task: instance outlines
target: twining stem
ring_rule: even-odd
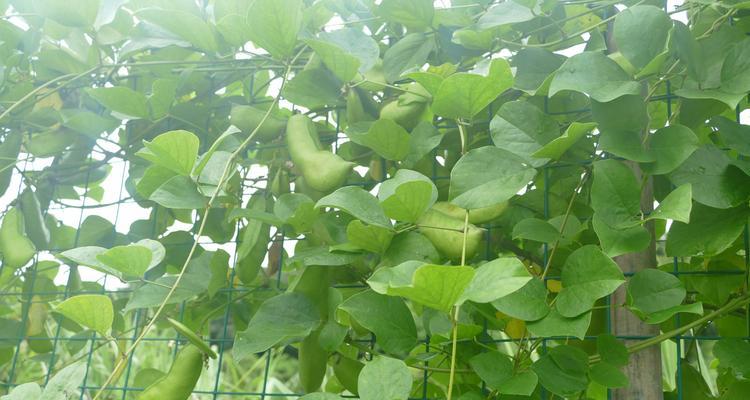
[[[458,322],[460,306],[456,305],[453,309],[452,322],[452,334],[451,353],[451,357],[449,377],[449,381],[447,391],[447,400],[452,400],[452,392],[456,369],[458,326]],[[465,265],[466,257],[466,250],[469,219],[469,211],[465,210],[465,215],[463,236],[461,260],[461,266]]]
[[[183,264],[170,289],[165,297],[150,320],[138,336],[127,350],[121,353],[119,358],[113,369],[113,373],[109,375],[92,400],[99,399],[115,376],[117,371],[127,362],[129,355],[133,352],[156,322],[179,285],[198,245],[197,239],[193,243]],[[218,197],[221,189],[229,177],[231,166],[239,155],[249,144],[270,115],[279,100],[279,96],[276,96],[261,120],[255,128],[250,134],[231,154],[224,167],[215,191],[207,202],[199,228],[196,233],[196,236],[201,236],[205,228],[209,212],[213,204]],[[287,81],[293,65],[296,60],[302,53],[305,49],[303,48],[288,64],[282,78],[280,90],[282,89]]]
[[[684,333],[703,324],[729,313],[750,303],[750,295],[746,294],[729,302],[720,308],[692,322],[680,327],[662,334],[639,342],[627,348],[629,354],[639,351],[667,340]],[[589,357],[589,363],[595,363],[601,361],[601,357],[598,353]]]

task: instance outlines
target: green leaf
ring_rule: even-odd
[[[477,25],[479,29],[490,29],[506,25],[529,21],[536,17],[531,9],[514,1],[504,1],[494,6],[485,12],[479,19]]]
[[[190,176],[196,161],[200,144],[199,138],[194,134],[190,132],[182,130],[176,130],[163,133],[156,137],[150,142],[144,141],[145,148],[139,150],[136,154],[154,164],[165,168],[184,176]]]
[[[314,68],[300,71],[296,73],[292,79],[285,85],[282,91],[282,97],[295,104],[312,109],[318,109],[327,106],[336,106],[344,103],[340,93],[341,83],[332,72],[322,68]]]
[[[500,298],[492,302],[492,305],[501,312],[511,317],[525,321],[534,321],[542,319],[550,312],[550,308],[547,303],[547,290],[543,282],[537,279],[531,279],[522,287],[518,290],[506,296]]]
[[[634,221],[640,213],[640,186],[630,168],[620,161],[610,159],[594,162],[593,182],[591,189],[591,206],[599,219],[611,227],[620,228],[632,226]]]
[[[283,59],[291,57],[297,44],[297,36],[302,27],[303,19],[303,0],[255,0],[249,8],[247,15],[247,33],[250,39],[257,46],[267,50],[274,58]]]
[[[675,124],[657,130],[649,139],[649,151],[654,161],[643,165],[644,171],[656,175],[669,173],[679,166],[698,149],[699,145],[698,139],[691,129],[684,126]]]
[[[36,253],[36,249],[32,241],[27,237],[25,227],[24,216],[17,207],[12,207],[5,213],[0,228],[0,251],[2,254],[3,265],[15,269],[22,267],[30,261]]]
[[[352,186],[347,186],[338,189],[334,192],[322,198],[316,203],[315,208],[327,207],[338,208],[345,212],[366,223],[387,228],[391,228],[391,223],[385,215],[381,206],[377,199],[372,195],[360,187]]]
[[[72,297],[67,299],[55,307],[55,311],[61,314],[67,318],[83,326],[94,330],[106,337],[111,329],[114,318],[114,314],[112,302],[108,296],[92,294],[85,294]]]
[[[533,277],[521,261],[514,257],[501,257],[484,264],[477,268],[471,282],[464,292],[460,301],[461,302],[468,300],[478,303],[488,303],[512,294],[523,288]]]
[[[85,362],[75,362],[59,371],[52,377],[46,385],[42,394],[37,400],[73,400],[74,397],[78,397],[80,391],[79,386],[83,383],[87,369]]]
[[[701,302],[694,302],[696,303],[682,304],[646,315],[644,321],[648,324],[659,324],[664,322],[671,318],[678,313],[687,313],[699,315],[703,315],[703,306]]]
[[[513,228],[512,235],[513,239],[521,239],[532,240],[545,243],[552,243],[560,239],[561,235],[557,228],[548,222],[537,218],[527,218],[518,222]]]
[[[85,246],[68,250],[63,252],[59,255],[66,259],[70,260],[79,265],[83,265],[114,276],[121,276],[121,272],[98,260],[97,256],[107,250],[107,249],[95,246]]]
[[[746,125],[742,125],[723,116],[715,116],[709,121],[711,125],[718,129],[718,132],[724,144],[741,154],[745,156],[750,156],[750,143],[747,139],[750,135],[750,126]]]
[[[425,156],[430,153],[433,149],[439,145],[443,137],[440,133],[430,122],[422,121],[411,131],[410,146],[409,153],[403,162],[403,166],[407,168],[411,168],[421,160]]]
[[[42,390],[38,383],[32,382],[24,383],[14,387],[9,391],[9,393],[1,397],[0,396],[0,400],[19,400],[36,399],[40,398],[42,394]]]
[[[629,378],[617,367],[605,362],[601,362],[590,367],[589,375],[592,380],[608,388],[621,388],[629,386]]]
[[[356,28],[345,28],[327,32],[322,32],[318,35],[318,39],[310,39],[305,41],[321,58],[324,64],[343,82],[351,81],[357,74],[357,72],[363,73],[371,69],[378,59],[380,50],[377,44],[372,38]]]
[[[100,7],[100,0],[33,0],[31,2],[37,13],[58,23],[65,26],[84,28],[91,28],[95,21]]]
[[[513,373],[513,364],[508,355],[504,355],[498,352],[490,351],[474,356],[469,361],[470,366],[487,385],[491,389],[496,390],[501,394],[524,396],[530,396],[534,391],[537,385],[538,378],[533,371],[525,371],[515,375]]]
[[[534,95],[543,91],[548,87],[552,74],[565,62],[565,57],[541,48],[533,47],[520,49],[513,59],[513,63],[516,68],[516,72],[514,84],[514,88],[521,90],[531,95]]]
[[[362,326],[376,335],[377,339],[377,345],[389,353],[399,355],[408,354],[417,343],[417,332],[415,323],[411,312],[402,299],[397,297],[382,295],[370,290],[368,290],[349,297],[338,308],[348,314]]]
[[[381,16],[387,21],[399,23],[409,28],[417,30],[423,30],[431,26],[435,12],[432,0],[385,0],[376,8],[376,13]]]
[[[543,356],[532,365],[532,369],[537,375],[542,386],[549,391],[562,397],[572,396],[586,389],[588,385],[587,373],[589,368],[588,363],[588,356],[584,351],[578,348],[566,345],[562,345],[549,349],[548,353]]]
[[[690,30],[685,24],[679,21],[673,20],[674,28],[672,32],[670,45],[676,56],[687,68],[688,75],[693,81],[701,82],[705,80],[706,76],[706,67],[702,50],[700,46]]]
[[[319,214],[315,207],[315,203],[306,195],[299,193],[285,193],[280,196],[274,204],[273,212],[275,216],[285,224],[291,225],[296,233],[302,233],[310,231]]]
[[[414,223],[421,217],[423,213],[435,203],[438,197],[438,189],[430,179],[418,172],[406,169],[399,169],[393,177],[383,182],[380,186],[378,194],[378,198],[385,213],[389,218],[401,221],[410,222]]]
[[[642,141],[643,132],[647,129],[649,122],[649,115],[646,102],[641,95],[626,95],[608,102],[591,101],[592,117],[597,122],[600,133],[599,144],[601,149],[617,156],[640,162],[649,162],[654,161],[651,154],[645,150]]]
[[[603,251],[610,257],[615,257],[624,254],[640,251],[648,247],[651,240],[651,236],[647,230],[637,222],[639,225],[631,227],[614,228],[601,219],[598,214],[594,214],[592,221],[592,226],[598,237]]]
[[[627,307],[643,319],[650,314],[666,310],[680,305],[686,296],[686,290],[680,279],[673,275],[653,268],[647,268],[636,273],[629,281],[627,287]]]
[[[502,62],[503,69],[501,76],[486,77],[481,75],[466,73],[456,73],[443,80],[433,100],[432,107],[433,112],[443,117],[456,119],[460,118],[471,119],[490,104],[504,91],[512,86],[513,78],[507,62]]]
[[[614,23],[613,37],[618,50],[636,67],[640,70],[644,67],[658,55],[665,50],[668,35],[672,27],[672,21],[663,9],[649,5],[638,5],[625,9],[618,13]]]
[[[394,296],[400,296],[421,304],[447,313],[454,305],[458,304],[462,294],[471,282],[474,275],[474,269],[467,266],[450,266],[427,264],[417,261],[408,261],[395,267],[379,269],[369,278],[367,282],[373,290],[379,293]]]
[[[435,41],[432,36],[428,36],[422,33],[410,33],[388,48],[384,54],[383,59],[383,68],[386,79],[390,82],[396,81],[405,73],[419,68],[426,62],[429,55],[436,47]]]
[[[567,317],[574,317],[590,310],[598,299],[612,293],[626,281],[618,265],[595,246],[587,245],[576,250],[567,258],[562,270],[561,280],[563,288],[557,298],[556,306],[561,315]]]
[[[667,256],[683,257],[701,254],[708,256],[719,254],[732,245],[742,232],[750,212],[746,206],[730,209],[719,209],[707,207],[700,204],[695,204],[691,212],[690,223],[673,222],[667,235],[666,252]]]
[[[123,86],[114,86],[116,87],[98,88],[91,88],[86,90],[89,96],[107,108],[124,115],[136,118],[149,118],[149,113],[146,95]]]
[[[692,206],[692,187],[689,183],[681,186],[675,189],[660,202],[658,207],[649,215],[648,219],[669,219],[686,223],[689,223]]]
[[[617,63],[600,52],[583,52],[568,59],[555,74],[550,84],[549,95],[553,96],[563,90],[569,90],[584,93],[594,100],[601,102],[607,102],[629,94],[639,94],[640,90],[639,84],[631,79],[626,72],[622,70]]]
[[[473,209],[487,207],[501,203],[509,199],[526,186],[536,174],[536,170],[527,165],[524,160],[505,150],[490,146],[469,150],[457,163],[451,171],[449,197],[452,203],[465,209]]]
[[[122,276],[135,276],[139,277],[143,275],[151,261],[151,251],[146,247],[135,245],[115,247],[96,255],[97,260],[122,273]]]
[[[731,368],[746,377],[750,376],[750,343],[745,340],[734,338],[723,338],[717,341],[713,351],[715,355],[719,360],[721,367],[727,368]]]
[[[382,157],[388,160],[398,161],[402,160],[408,155],[409,149],[410,135],[403,127],[392,120],[388,119],[380,119],[370,124],[366,132],[361,131],[355,127],[347,130],[347,136],[355,143],[369,148]]]
[[[149,196],[149,200],[151,200],[166,208],[179,209],[196,209],[205,208],[208,199],[199,192],[195,182],[188,177],[179,175],[169,179],[161,185]]]
[[[553,159],[557,160],[569,149],[574,145],[582,138],[596,127],[596,123],[584,123],[572,122],[562,135],[547,143],[531,154],[532,157]]]
[[[358,247],[374,253],[383,254],[388,248],[394,235],[393,231],[374,225],[364,225],[360,220],[352,220],[347,227],[346,232],[349,242]]]
[[[608,333],[597,335],[597,350],[603,361],[615,366],[624,366],[628,364],[629,358],[629,354],[624,344],[613,335]]]
[[[498,147],[508,151],[522,158],[531,166],[538,167],[546,163],[547,159],[541,159],[531,156],[544,147],[544,145],[559,137],[559,128],[557,122],[549,115],[527,101],[514,101],[504,103],[490,122],[490,131],[493,143]]]
[[[355,57],[336,45],[322,40],[309,39],[304,42],[313,49],[317,55],[321,58],[328,69],[340,80],[344,82],[350,81],[355,77],[360,66],[360,61]]]
[[[721,68],[721,88],[732,93],[741,93],[746,94],[750,89],[750,74],[747,73],[750,68],[750,39],[745,39],[732,45],[728,52]]]
[[[412,385],[412,376],[406,364],[400,360],[381,356],[365,364],[358,377],[358,382],[359,398],[363,400],[404,400],[408,399]]]
[[[217,51],[218,47],[214,34],[209,25],[201,17],[190,12],[172,9],[168,10],[156,8],[147,8],[137,12],[137,17],[161,27],[200,49],[209,52],[213,52]]]
[[[233,355],[236,360],[242,360],[253,354],[263,352],[274,346],[300,340],[310,334],[321,322],[321,318],[315,305],[304,295],[294,292],[280,294],[265,301],[253,316],[245,330],[236,334],[235,343],[233,349]]]
[[[670,179],[674,185],[678,186],[688,183],[692,183],[693,199],[698,202],[710,207],[727,209],[747,201],[750,196],[750,178],[741,169],[734,165],[732,160],[721,150],[711,145],[707,145],[698,149],[670,175]]]
[[[300,396],[300,400],[342,400],[342,397],[336,394],[330,393],[318,392],[313,393],[307,394],[301,397]]]

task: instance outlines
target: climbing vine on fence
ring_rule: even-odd
[[[655,396],[738,399],[750,389],[747,222],[750,215],[750,128],[746,125],[750,79],[750,2],[689,0],[675,7],[659,1],[553,0],[381,0],[8,0],[0,2],[0,189],[4,209],[0,226],[0,376],[6,400],[94,398],[187,399],[190,395],[267,397],[267,389],[223,392],[195,390],[208,358],[243,366],[268,352],[283,351],[297,359],[290,395],[315,400],[357,396],[362,399],[607,398],[651,398]],[[138,359],[138,350],[158,331],[183,339],[169,370]],[[116,206],[116,215],[87,213]],[[43,375],[17,372],[29,364]],[[106,367],[92,363],[92,356],[106,359]],[[59,346],[75,337],[78,345]]]

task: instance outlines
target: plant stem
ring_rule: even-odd
[[[460,310],[460,306],[456,305],[453,310],[452,321],[452,332],[451,355],[448,389],[447,390],[447,400],[452,400],[452,393],[456,369],[457,346],[458,326],[458,319]],[[463,237],[461,261],[461,266],[465,265],[466,257],[466,250],[469,219],[469,211],[465,210],[465,215]]]

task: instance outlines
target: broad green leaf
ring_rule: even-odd
[[[301,400],[342,400],[343,398],[337,394],[321,392],[317,392],[313,393],[307,394],[299,398]]]
[[[443,137],[440,133],[430,122],[422,121],[411,131],[410,146],[409,153],[402,164],[406,168],[411,168],[436,147],[439,145]]]
[[[297,72],[294,76],[284,87],[282,91],[282,97],[295,104],[312,109],[316,109],[328,106],[332,106],[343,105],[343,100],[340,94],[341,82],[328,70],[321,68],[316,68],[312,69],[308,69]]]
[[[383,256],[381,263],[388,266],[393,266],[404,262],[413,260],[420,261],[427,263],[435,263],[439,261],[440,256],[432,242],[423,235],[417,232],[405,232],[396,235],[391,242],[391,244],[386,252]]]
[[[673,19],[674,28],[671,35],[670,47],[674,52],[676,56],[682,63],[686,65],[688,76],[695,81],[700,82],[704,81],[706,77],[706,66],[702,50],[689,28],[683,23]]]
[[[702,302],[694,302],[696,303],[682,304],[646,315],[644,321],[648,324],[659,324],[664,322],[671,318],[678,313],[687,313],[701,315],[704,313]]]
[[[363,400],[407,400],[411,391],[412,383],[412,376],[406,364],[402,360],[380,356],[365,364],[358,377],[358,382],[359,398]]]
[[[120,125],[120,121],[116,119],[107,116],[103,116],[89,111],[77,109],[63,109],[61,112],[63,119],[62,125],[67,128],[91,137],[97,137],[103,132],[109,132],[115,129]]]
[[[626,9],[618,13],[614,23],[613,37],[618,50],[638,69],[642,69],[658,55],[664,51],[669,33],[672,28],[672,21],[663,9],[649,5],[638,5]]]
[[[616,366],[623,366],[628,364],[629,358],[629,354],[624,344],[613,335],[608,333],[597,335],[597,350],[603,361]]]
[[[112,302],[109,296],[93,294],[85,294],[72,297],[67,299],[55,307],[55,311],[63,315],[67,318],[83,326],[96,331],[102,335],[107,336],[112,326],[114,318],[114,314]]]
[[[621,388],[629,386],[629,378],[617,367],[605,362],[601,362],[591,366],[589,373],[590,378],[597,383],[608,388]]]
[[[301,233],[308,232],[312,227],[319,214],[314,208],[315,204],[308,196],[300,193],[286,193],[281,195],[275,203],[273,211],[275,216],[285,224],[291,225],[296,232]]]
[[[457,119],[471,119],[484,109],[504,91],[512,86],[513,77],[507,62],[503,62],[503,73],[498,77],[486,77],[481,75],[466,73],[457,73],[449,76],[442,82],[432,103],[432,110],[437,114],[443,117]]]
[[[744,93],[739,94],[737,93],[729,93],[721,89],[702,89],[696,88],[684,87],[679,89],[675,90],[674,94],[675,94],[686,99],[703,100],[715,100],[725,104],[732,109],[736,108],[741,101],[746,97]]]
[[[599,147],[608,153],[634,161],[643,162],[653,162],[653,157],[644,147],[642,137],[649,124],[649,116],[646,102],[641,96],[631,95],[626,95],[608,102],[591,101],[592,117],[597,122],[600,133],[599,140]]]
[[[564,90],[576,91],[586,94],[594,100],[601,102],[607,102],[629,94],[639,94],[640,90],[639,84],[631,79],[628,75],[617,63],[600,52],[583,52],[568,59],[555,74],[550,84],[549,95],[552,96]]]
[[[139,244],[134,244],[123,246],[118,246],[104,251],[96,255],[97,260],[111,268],[120,272],[122,276],[128,276],[141,277],[147,270],[160,262],[164,257],[164,249],[159,242],[152,241],[161,248],[161,255],[155,255],[150,248]]]
[[[161,166],[184,176],[190,176],[196,161],[200,144],[199,138],[194,134],[190,132],[182,130],[176,130],[163,133],[156,137],[150,142],[144,140],[144,148],[137,152],[136,154],[156,165]]]
[[[683,257],[701,254],[708,256],[719,254],[732,245],[742,232],[750,212],[746,206],[730,209],[719,209],[707,207],[700,204],[695,204],[692,209],[690,217],[690,223],[673,222],[667,235],[666,252],[667,256]]]
[[[601,219],[598,214],[594,214],[592,221],[593,228],[599,240],[604,253],[610,257],[615,257],[624,254],[640,251],[648,247],[651,240],[651,236],[647,230],[638,222],[637,226],[617,228],[611,226]]]
[[[574,317],[591,310],[596,300],[612,293],[626,281],[622,272],[616,263],[599,250],[596,246],[588,245],[578,249],[568,256],[562,270],[561,280],[563,288],[557,297],[556,308],[563,317]]]
[[[334,192],[322,198],[316,203],[315,208],[327,207],[338,208],[345,212],[366,223],[387,228],[391,228],[391,223],[385,215],[383,210],[378,201],[375,197],[360,187],[352,186],[347,186],[338,189]]]
[[[86,375],[87,367],[86,362],[76,362],[58,371],[47,383],[41,396],[36,399],[41,400],[72,400],[76,397],[79,397],[80,390],[79,388],[84,381]]]
[[[511,0],[507,0],[500,3],[487,10],[479,19],[477,24],[479,29],[489,29],[511,24],[526,22],[536,17],[531,9],[521,4]]]
[[[745,156],[750,156],[750,143],[747,139],[750,135],[750,126],[746,125],[742,125],[736,122],[722,116],[715,116],[710,121],[711,125],[718,129],[722,142],[727,146]]]
[[[346,232],[349,242],[356,246],[365,250],[380,254],[383,254],[388,248],[394,235],[392,230],[373,225],[364,225],[360,220],[352,220],[347,226]]]
[[[533,157],[539,158],[558,159],[569,149],[574,145],[582,138],[596,127],[596,123],[584,123],[572,122],[562,135],[547,143],[530,155]]]
[[[458,161],[452,170],[449,195],[452,203],[465,209],[474,209],[487,207],[501,203],[511,198],[528,184],[536,174],[536,170],[527,165],[524,160],[505,150],[492,146],[486,146],[469,151]]]
[[[669,219],[686,223],[689,223],[692,206],[692,187],[689,183],[681,186],[675,189],[660,202],[658,207],[649,215],[648,219]]]
[[[302,27],[303,19],[303,0],[255,0],[248,10],[247,17],[248,35],[255,45],[266,50],[275,58],[284,59],[291,57],[297,44],[297,36]]]
[[[719,365],[724,368],[731,368],[746,377],[750,376],[750,344],[745,340],[734,338],[723,338],[717,341],[713,351],[716,356],[719,360]]]
[[[654,161],[643,165],[644,171],[656,175],[669,173],[679,166],[698,149],[699,145],[698,139],[692,130],[684,126],[675,124],[657,130],[649,139],[648,150]]]
[[[549,85],[550,79],[552,75],[565,61],[565,57],[541,48],[532,47],[522,49],[513,57],[513,64],[516,68],[516,73],[514,83],[514,87],[527,93],[533,95],[546,90]],[[515,3],[511,1],[507,3]]]
[[[432,0],[385,0],[376,8],[376,13],[381,16],[387,21],[399,23],[409,28],[419,30],[423,30],[431,26],[433,17],[435,12]]]
[[[137,17],[161,27],[172,33],[196,47],[207,52],[215,52],[218,47],[214,34],[209,24],[200,17],[190,12],[172,9],[168,10],[156,8],[148,8],[137,12]]]
[[[65,26],[81,28],[91,28],[95,21],[100,7],[100,0],[32,0],[33,7],[37,13],[58,23]]]
[[[363,132],[358,129],[350,127],[347,131],[347,136],[354,142],[358,144],[369,148],[382,157],[388,160],[398,161],[402,160],[408,155],[409,149],[410,135],[402,126],[389,119],[380,119],[370,124],[366,132]]]
[[[68,250],[61,253],[60,254],[63,258],[68,259],[79,265],[83,265],[114,276],[121,276],[120,271],[98,260],[98,255],[104,253],[107,249],[95,246],[85,246]]]
[[[17,400],[38,399],[42,394],[42,389],[37,383],[33,382],[28,383],[24,383],[14,387],[9,391],[9,393],[1,397],[0,396],[0,400]]]
[[[697,299],[716,306],[720,306],[725,304],[733,294],[739,292],[743,286],[745,281],[742,274],[744,270],[740,263],[733,260],[731,261],[719,258],[700,264],[696,263],[688,267],[688,271],[694,271],[698,273],[687,276],[689,287],[698,293]]]
[[[559,136],[559,126],[553,118],[527,101],[514,101],[504,103],[490,122],[490,131],[493,143],[498,147],[508,151],[520,157],[532,166],[538,167],[546,163],[547,159],[540,159],[532,156],[545,145]]]
[[[124,115],[136,118],[149,118],[149,113],[146,95],[123,86],[114,86],[116,87],[96,88],[92,88],[87,90],[88,95],[107,108]]]
[[[344,311],[359,324],[376,335],[378,345],[388,353],[401,355],[409,353],[417,342],[417,332],[415,323],[411,312],[402,299],[397,297],[382,295],[369,290],[354,295],[345,300],[338,308]]]
[[[525,321],[534,321],[542,319],[550,312],[550,308],[547,303],[547,297],[548,293],[544,283],[538,279],[532,279],[518,290],[496,300],[492,302],[492,305],[501,312],[511,317]]]
[[[422,33],[410,33],[388,48],[384,54],[383,59],[383,68],[386,79],[390,82],[396,81],[405,73],[419,68],[426,62],[427,58],[436,47],[435,41],[432,36],[428,36]]]
[[[353,255],[344,253],[334,253],[323,247],[312,247],[312,248],[296,251],[295,255],[290,260],[290,262],[299,262],[304,266],[341,266],[351,264],[357,257]]]
[[[24,219],[24,214],[16,207],[12,207],[5,213],[0,226],[0,249],[3,265],[15,269],[22,267],[30,261],[36,253],[36,249],[31,240],[27,237]]]
[[[589,369],[587,354],[579,348],[566,345],[562,345],[549,349],[548,353],[543,356],[532,365],[532,369],[537,375],[542,386],[549,391],[562,397],[572,396],[586,389],[588,385],[587,373]]]
[[[295,292],[291,292],[278,295],[267,300],[260,306],[244,331],[237,333],[233,350],[233,355],[236,360],[242,360],[253,354],[263,352],[274,346],[292,341],[297,341],[305,337],[320,324],[321,318],[315,305],[304,295]]]
[[[167,302],[167,304],[175,304],[192,298],[205,292],[210,282],[210,263],[213,252],[203,252],[201,255],[192,259],[187,267],[187,270],[180,281],[177,288]],[[134,309],[152,307],[157,306],[161,304],[176,281],[176,275],[166,275],[157,279],[153,282],[146,282],[135,289],[124,309],[126,312]]]
[[[537,384],[537,377],[533,372],[529,371],[514,376],[513,372],[514,366],[509,355],[502,354],[498,352],[491,351],[478,354],[469,360],[469,365],[486,384],[490,389],[497,390],[503,394],[528,396],[533,392]]]
[[[376,41],[370,36],[364,33],[361,29],[353,28],[344,28],[326,32],[321,32],[317,35],[320,39],[336,45],[351,55],[357,58],[359,62],[359,72],[362,73],[366,72],[373,68],[379,59],[380,49]]]
[[[179,209],[197,209],[204,208],[207,203],[207,198],[199,192],[195,182],[189,178],[185,176],[178,175],[171,178],[158,187],[148,198],[166,208]]]
[[[415,223],[422,215],[422,214],[434,204],[438,197],[438,191],[436,186],[430,179],[418,172],[406,169],[399,169],[393,177],[383,182],[380,186],[378,194],[378,198],[385,213],[388,217],[396,220]]]
[[[674,185],[678,186],[688,183],[692,183],[693,197],[695,201],[710,207],[725,209],[739,205],[750,197],[750,178],[741,169],[734,165],[732,160],[721,150],[709,144],[700,148],[689,157],[674,171],[670,175],[670,179]]]
[[[535,218],[528,218],[520,221],[513,227],[513,231],[512,233],[513,239],[523,239],[536,241],[546,243],[553,243],[561,238],[561,234],[553,225],[546,221]]]
[[[3,141],[0,145],[0,196],[4,194],[7,190],[13,175],[13,166],[17,161],[20,149],[25,135],[21,132],[17,131],[13,131],[6,134]],[[429,152],[430,149],[424,153]],[[436,137],[441,138],[441,136]]]
[[[630,168],[620,161],[610,159],[594,162],[593,183],[591,189],[591,206],[599,219],[613,228],[621,228],[633,225],[634,221],[640,213],[640,186]]]
[[[355,57],[335,44],[323,40],[309,39],[304,42],[321,58],[328,69],[340,80],[344,82],[350,81],[355,77],[360,66],[360,61]]]
[[[732,45],[721,67],[721,88],[732,93],[741,93],[746,94],[750,89],[750,74],[747,73],[750,68],[750,39],[746,39]]]
[[[367,281],[371,288],[378,293],[404,297],[418,303],[447,313],[454,305],[458,304],[462,294],[471,282],[474,275],[474,269],[467,266],[451,266],[428,264],[424,264],[418,261],[408,261],[395,267],[378,269]]]
[[[514,257],[502,257],[490,261],[482,265],[476,269],[473,279],[462,295],[461,302],[468,300],[479,303],[488,303],[512,294],[525,286],[533,277],[521,261]]]
[[[682,282],[675,276],[666,272],[651,268],[647,268],[635,274],[629,281],[627,287],[627,307],[642,318],[654,313],[675,307],[681,304],[685,297],[687,292]]]

